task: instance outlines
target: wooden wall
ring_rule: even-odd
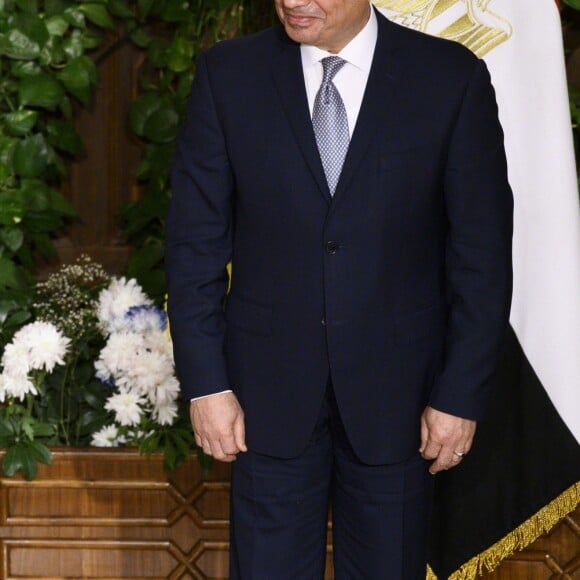
[[[56,243],[59,256],[63,262],[68,263],[82,253],[86,253],[103,264],[110,273],[121,273],[127,262],[130,248],[124,239],[119,214],[120,208],[127,202],[139,198],[139,189],[134,177],[141,156],[141,146],[131,133],[128,123],[129,108],[137,93],[137,76],[142,57],[130,42],[123,41],[122,32],[110,33],[96,58],[100,77],[100,84],[90,106],[86,109],[77,108],[76,126],[86,146],[86,155],[70,164],[70,173],[64,185],[64,191],[79,213],[79,218],[64,231]]]
[[[31,580],[59,578],[204,580],[227,578],[228,565],[229,467],[217,462],[209,473],[204,474],[194,459],[169,476],[163,471],[161,457],[155,456],[150,461],[133,451],[99,450],[57,450],[53,466],[41,466],[38,479],[30,483],[19,479],[0,478],[0,580],[26,579]],[[580,510],[576,510],[550,533],[522,552],[505,561],[495,573],[485,577],[491,580],[547,580],[580,578]],[[332,580],[331,544],[329,540],[327,580]]]

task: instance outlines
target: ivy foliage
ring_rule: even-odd
[[[45,0],[0,0],[0,338],[3,344],[11,333],[28,318],[32,289],[32,275],[36,257],[52,258],[55,254],[52,237],[76,212],[59,190],[69,160],[82,155],[84,150],[82,142],[74,127],[73,112],[75,105],[84,106],[89,103],[97,82],[97,69],[89,54],[101,45],[100,29],[113,29],[114,23],[105,1]]]

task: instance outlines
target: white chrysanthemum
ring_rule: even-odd
[[[145,349],[128,362],[131,362],[127,369],[127,383],[136,388],[141,392],[148,392],[173,374],[173,366],[171,361],[158,352]]]
[[[130,333],[115,333],[110,336],[105,346],[101,351],[99,360],[95,364],[95,368],[100,375],[112,377],[117,381],[121,375],[126,374],[127,369],[133,366],[135,357],[141,352],[145,350],[144,339],[141,335]]]
[[[23,401],[26,395],[29,394],[37,395],[37,391],[34,385],[26,375],[19,375],[13,376],[4,374],[3,385],[5,392],[5,396],[6,396]]]
[[[173,362],[173,345],[167,332],[149,332],[145,337],[145,341],[146,347],[161,353]]]
[[[141,397],[134,393],[126,391],[109,397],[105,405],[105,409],[115,413],[115,420],[120,424],[124,426],[134,426],[139,424],[143,411],[142,405],[146,404],[145,398]]]
[[[5,378],[3,374],[0,374],[0,403],[4,403],[7,397],[7,392],[5,386]]]
[[[113,279],[109,286],[100,293],[98,302],[97,315],[102,328],[108,333],[130,330],[130,326],[126,318],[127,313],[131,307],[144,306],[149,306],[153,304],[143,291],[135,279],[126,280],[124,277],[119,279]]]
[[[51,373],[57,364],[63,365],[65,356],[70,342],[54,324],[40,321],[37,321],[25,326],[16,333],[13,340],[14,344],[24,345],[28,348],[29,354],[29,362],[30,368],[39,370],[44,369]]]
[[[178,413],[178,408],[177,403],[173,402],[165,405],[159,405],[154,407],[152,415],[155,420],[161,425],[171,425],[176,417]]]
[[[166,405],[174,401],[178,398],[180,390],[180,385],[176,377],[172,375],[170,376],[164,381],[149,391],[148,397],[152,404],[156,406],[161,405]]]
[[[167,326],[167,317],[164,311],[155,306],[132,306],[125,315],[128,325],[129,331],[142,334],[153,332],[163,332]]]
[[[22,342],[12,342],[5,347],[1,362],[5,373],[12,376],[27,376],[31,368],[30,363],[29,350],[28,346]]]
[[[92,434],[91,446],[100,447],[118,447],[121,442],[119,438],[118,428],[114,425],[110,425],[104,427],[100,430]]]

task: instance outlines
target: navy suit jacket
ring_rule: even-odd
[[[335,196],[330,197],[315,141],[305,91],[299,45],[290,40],[281,27],[216,45],[199,59],[185,123],[179,136],[172,178],[173,196],[167,222],[166,258],[169,293],[169,310],[177,370],[185,397],[201,396],[232,387],[245,413],[248,446],[255,451],[279,457],[295,457],[305,448],[319,413],[329,373],[349,440],[362,461],[372,464],[395,462],[411,456],[419,446],[421,412],[427,404],[442,411],[473,419],[480,418],[490,387],[508,317],[511,294],[512,195],[508,184],[502,134],[494,94],[485,64],[462,46],[405,29],[378,15],[378,40],[363,102]],[[233,261],[232,289],[226,301],[226,263]]]

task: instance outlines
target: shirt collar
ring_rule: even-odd
[[[378,27],[377,18],[374,10],[371,4],[370,11],[370,16],[367,23],[363,28],[336,56],[340,57],[350,64],[360,69],[368,74],[370,71],[378,33]],[[304,65],[313,66],[320,62],[325,57],[334,55],[328,52],[311,45],[302,44],[301,47],[302,60]]]

